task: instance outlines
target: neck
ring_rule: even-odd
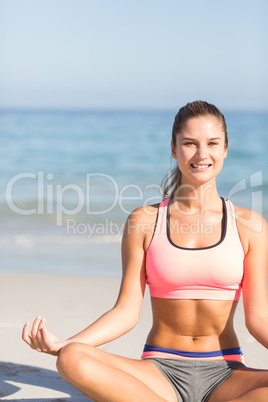
[[[213,209],[217,208],[217,206],[221,207],[221,201],[216,186],[216,181],[198,185],[194,185],[187,183],[181,183],[179,189],[174,197],[174,201],[182,203],[185,209],[198,212],[200,211],[204,211],[208,209]]]

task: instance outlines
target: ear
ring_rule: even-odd
[[[173,140],[171,140],[171,154],[174,159],[177,159],[176,151],[175,146]]]
[[[224,160],[227,156],[228,150],[228,146],[225,146],[224,153]]]

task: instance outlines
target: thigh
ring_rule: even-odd
[[[177,397],[173,387],[166,378],[156,366],[155,364],[149,361],[137,359],[132,359],[109,353],[100,349],[83,344],[71,344],[64,348],[69,349],[69,353],[72,354],[75,359],[79,358],[79,354],[83,358],[84,364],[87,357],[89,364],[94,366],[94,361],[131,375],[146,385],[156,393],[171,402],[177,402]]]
[[[259,388],[268,387],[268,370],[264,370],[254,369],[246,367],[243,367],[238,369],[214,391],[210,398],[209,397],[209,402],[224,402],[235,399],[247,392],[254,390]]]

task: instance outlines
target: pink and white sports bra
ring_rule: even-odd
[[[147,283],[152,297],[174,299],[202,299],[225,300],[239,300],[241,291],[244,268],[244,253],[237,229],[235,216],[234,207],[231,201],[222,199],[223,205],[222,231],[220,240],[214,245],[202,248],[185,248],[174,244],[170,237],[169,210],[169,197],[160,203],[159,208],[155,232],[146,254],[146,267]]]

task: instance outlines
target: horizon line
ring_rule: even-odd
[[[68,107],[64,107],[56,106],[58,107],[48,106],[40,106],[36,107],[22,106],[0,106],[0,112],[160,112],[171,112],[178,111],[180,108],[172,107],[162,107],[158,106],[150,107],[122,107],[124,106],[112,107],[105,106],[99,107],[74,107],[76,106]],[[264,113],[268,113],[268,108],[244,107],[239,108],[237,107],[229,107],[227,108],[221,107],[221,110],[225,113],[233,112],[240,113],[238,112]]]

